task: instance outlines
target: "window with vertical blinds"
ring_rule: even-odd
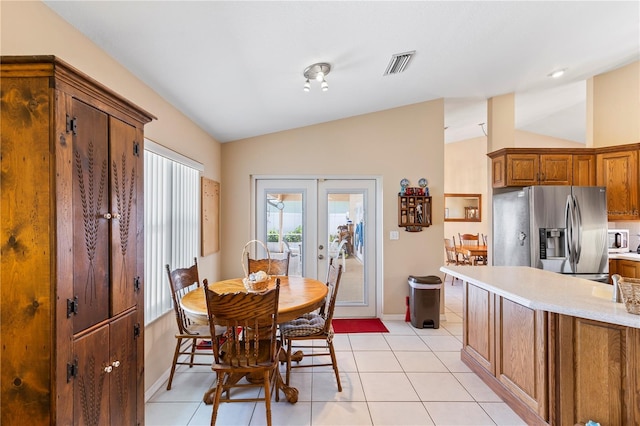
[[[201,164],[180,155],[148,140],[145,140],[144,163],[144,191],[145,215],[144,219],[145,239],[145,325],[172,309],[172,300],[165,265],[169,265],[171,269],[193,266],[194,259],[198,254],[199,243],[200,181],[200,172],[204,170]]]

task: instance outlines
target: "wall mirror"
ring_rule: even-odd
[[[481,222],[481,194],[460,194],[444,193],[444,206],[445,208],[444,221],[455,222]]]

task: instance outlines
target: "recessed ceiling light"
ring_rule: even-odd
[[[549,77],[554,78],[558,78],[562,76],[565,72],[566,69],[561,69],[557,70],[552,72],[553,73],[548,74]]]

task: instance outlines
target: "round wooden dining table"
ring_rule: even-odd
[[[278,322],[281,323],[293,320],[304,314],[319,308],[324,303],[329,289],[325,283],[311,278],[279,276],[280,280],[280,287],[278,313]],[[184,295],[180,303],[187,316],[195,323],[208,324],[208,317],[204,287],[200,287]],[[226,293],[247,292],[240,277],[208,284],[209,288],[219,294]],[[294,404],[298,399],[298,389],[285,384],[280,375],[279,369],[276,369],[275,385],[277,389],[282,390],[289,402]],[[205,393],[204,401],[210,404],[215,387]],[[292,360],[299,362],[303,356],[301,352],[292,355]],[[275,288],[275,277],[271,277],[268,289]],[[247,380],[255,383],[261,379],[247,376]],[[229,379],[236,383],[240,376]],[[287,359],[282,357],[283,352],[280,352],[281,362]]]
[[[311,278],[291,276],[280,276],[280,287],[278,313],[278,322],[281,323],[293,320],[320,307],[325,301],[329,289],[325,283]],[[180,303],[182,308],[192,321],[201,324],[208,324],[207,309],[203,286],[184,295]],[[209,288],[219,294],[224,293],[247,292],[240,277],[211,283],[209,283]],[[272,277],[268,289],[275,288],[275,277]]]

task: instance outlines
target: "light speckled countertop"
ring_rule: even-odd
[[[439,269],[445,273],[456,277],[529,308],[636,328],[640,328],[640,316],[628,313],[623,303],[614,303],[611,299],[613,286],[606,284],[573,277],[534,268],[519,266],[444,266]]]
[[[640,254],[633,252],[630,252],[626,253],[609,253],[609,259],[622,259],[636,261],[640,262]]]

